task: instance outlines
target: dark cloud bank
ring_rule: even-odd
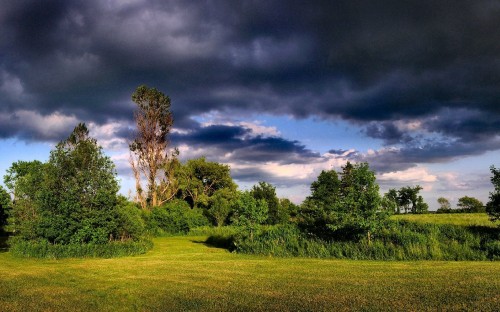
[[[6,120],[20,110],[33,111],[46,115],[56,112],[99,123],[115,120],[130,121],[132,114],[130,95],[137,86],[144,83],[158,88],[172,97],[177,128],[190,130],[190,135],[176,135],[174,142],[207,145],[222,152],[232,151],[234,158],[243,161],[262,161],[301,162],[320,157],[296,141],[270,137],[243,138],[248,128],[220,126],[202,127],[190,117],[213,111],[235,114],[261,113],[290,115],[300,119],[311,116],[327,120],[343,119],[363,128],[367,136],[382,140],[388,148],[370,156],[351,156],[370,161],[380,171],[404,169],[418,163],[447,161],[453,158],[499,149],[500,102],[500,5],[498,1],[222,1],[139,1],[118,1],[0,1],[0,115]],[[44,139],[39,134],[22,131],[22,123],[0,123],[0,138],[20,136],[27,139]],[[412,122],[416,127],[404,127]]]

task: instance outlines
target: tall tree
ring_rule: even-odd
[[[129,146],[130,150],[130,162],[136,181],[136,199],[141,205],[143,209],[158,206],[174,197],[176,192],[169,191],[174,184],[172,171],[176,167],[171,165],[178,155],[178,151],[168,152],[169,142],[168,136],[171,130],[173,123],[173,118],[170,109],[171,105],[170,98],[156,89],[142,85],[138,87],[132,96],[132,100],[138,105],[134,115],[137,129],[136,136]],[[146,188],[143,187],[143,180],[146,180]]]
[[[494,191],[490,192],[489,201],[487,205],[486,209],[492,221],[496,221],[500,220],[500,168],[496,168],[491,165],[490,170],[492,174],[491,181],[494,187]]]
[[[67,139],[59,143],[51,153],[44,177],[40,198],[40,222],[38,228],[38,235],[52,243],[68,244],[73,243],[106,243],[116,234],[117,220],[116,206],[118,202],[117,193],[119,189],[114,163],[105,155],[95,139],[89,136],[89,132],[85,124],[79,124]]]
[[[279,212],[279,200],[276,194],[276,188],[272,185],[266,182],[261,181],[256,185],[253,186],[251,192],[252,196],[257,200],[263,199],[267,202],[268,208],[268,214],[267,224],[275,224],[279,223],[280,219]]]
[[[415,212],[413,213],[421,214],[428,213],[428,211],[429,207],[427,203],[425,203],[423,197],[419,195],[417,199],[415,207]]]
[[[12,164],[4,178],[4,182],[8,189],[13,196],[14,201],[11,207],[9,225],[9,230],[15,232],[17,236],[29,239],[37,237],[34,229],[37,229],[40,218],[40,206],[41,194],[44,184],[44,175],[47,170],[47,165],[39,161],[19,161]]]
[[[329,207],[333,207],[337,202],[340,195],[340,181],[337,172],[334,170],[323,171],[319,175],[316,181],[312,182],[310,189],[311,189],[311,195],[306,199],[312,202],[314,206]]]
[[[347,162],[340,174],[340,181],[336,172],[332,171],[323,171],[315,182],[311,186],[312,194],[304,202],[301,208],[299,223],[309,232],[326,239],[338,238],[343,239],[351,239],[360,235],[366,235],[369,241],[374,230],[380,223],[386,214],[379,213],[380,203],[379,187],[376,182],[375,175],[369,168],[367,163],[352,164]]]
[[[108,242],[116,233],[118,220],[116,211],[118,186],[114,164],[110,159],[103,154],[102,149],[93,138],[89,137],[89,132],[85,124],[79,124],[68,138],[58,144],[51,152],[49,160],[45,165],[39,162],[19,162],[13,164],[5,178],[6,185],[12,190],[15,198],[12,209],[12,228],[18,239],[26,240],[41,239],[53,243],[65,244],[80,243],[94,243],[103,244]]]
[[[409,211],[413,213],[417,213],[419,196],[418,194],[420,190],[422,190],[421,186],[418,185],[414,187],[409,186],[403,187],[398,191],[398,195],[399,205],[403,207],[404,207],[405,213]]]
[[[396,189],[389,189],[389,191],[383,196],[381,204],[382,209],[387,212],[392,214],[393,213],[399,214],[401,213],[401,209],[398,202],[398,194]]]
[[[189,160],[176,171],[175,175],[181,192],[184,199],[188,201],[193,207],[207,208],[210,203],[210,198],[218,190],[224,189],[226,188],[234,192],[236,189],[236,185],[233,181],[230,174],[230,166],[218,163],[207,161],[204,157]]]
[[[235,206],[235,210],[232,219],[233,224],[247,228],[250,232],[250,238],[253,239],[253,234],[256,229],[258,225],[263,224],[266,220],[268,216],[268,209],[267,202],[262,199],[257,200],[253,197],[249,191],[244,191],[246,192],[241,193],[237,202]]]
[[[477,212],[485,212],[485,208],[483,202],[482,202],[476,198],[467,196],[466,196],[459,198],[457,206],[464,212],[476,213]]]
[[[338,212],[341,229],[342,227],[366,234],[369,242],[371,241],[371,235],[381,221],[382,214],[378,214],[381,200],[379,193],[379,187],[376,182],[375,173],[370,170],[367,163],[358,163],[353,165],[348,161],[341,174],[341,200]]]
[[[439,210],[445,212],[443,211],[447,211],[451,210],[451,205],[448,199],[447,199],[443,197],[439,197],[437,200],[437,201],[440,206]]]

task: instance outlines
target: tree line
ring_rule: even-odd
[[[311,185],[311,194],[299,206],[286,199],[278,199],[274,185],[261,181],[247,191],[240,191],[232,179],[229,166],[208,160],[204,157],[188,160],[183,163],[178,159],[179,151],[170,147],[169,136],[174,122],[169,97],[156,89],[140,85],[131,97],[138,107],[135,112],[136,132],[129,145],[131,166],[135,179],[135,195],[130,200],[118,194],[119,186],[115,167],[110,158],[105,155],[95,139],[91,137],[85,124],[78,124],[68,138],[58,143],[46,163],[35,161],[19,161],[12,164],[3,180],[9,192],[0,187],[0,225],[12,233],[10,244],[19,249],[46,250],[50,245],[74,246],[66,250],[74,250],[83,245],[95,253],[111,243],[123,243],[131,253],[146,251],[149,245],[146,236],[187,232],[194,227],[231,225],[242,228],[248,233],[251,241],[262,225],[292,224],[303,233],[317,239],[349,241],[363,239],[369,242],[379,234],[391,214],[428,212],[428,206],[418,192],[423,189],[417,185],[391,189],[381,197],[375,175],[367,163],[348,163],[339,170],[323,170]],[[495,188],[485,209],[493,220],[500,219],[500,170],[491,166],[492,182]],[[459,207],[469,212],[479,208],[479,204],[470,196],[459,199]],[[449,207],[447,200],[440,197],[441,209]]]

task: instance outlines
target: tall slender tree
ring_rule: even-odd
[[[169,141],[168,136],[171,130],[173,123],[173,117],[170,109],[171,105],[170,98],[156,89],[143,85],[138,87],[132,96],[132,100],[138,105],[134,115],[137,129],[134,140],[130,144],[130,162],[136,181],[136,199],[141,205],[143,209],[158,206],[174,197],[176,192],[170,190],[175,183],[171,171],[176,168],[171,164],[176,161],[178,152],[175,148],[173,152],[169,152]],[[145,181],[147,187],[142,187]]]

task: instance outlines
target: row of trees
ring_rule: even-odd
[[[277,199],[275,187],[265,182],[261,182],[248,191],[240,192],[231,177],[229,166],[208,161],[204,158],[192,159],[182,164],[178,159],[178,150],[169,148],[168,136],[173,123],[169,98],[157,90],[140,86],[131,97],[138,106],[134,115],[138,131],[130,144],[130,162],[136,181],[136,191],[133,203],[117,195],[119,189],[114,164],[102,151],[95,139],[91,138],[85,124],[78,125],[67,139],[60,142],[52,152],[48,162],[16,162],[8,170],[4,182],[13,197],[13,203],[8,192],[0,188],[0,222],[6,223],[5,209],[9,210],[9,226],[17,238],[23,240],[43,240],[50,243],[69,244],[95,243],[104,244],[111,241],[137,239],[142,235],[147,223],[167,225],[181,218],[195,220],[189,224],[200,225],[208,223],[217,226],[231,224],[243,226],[252,230],[260,224],[274,225],[293,221],[308,234],[321,238],[351,239],[355,237],[366,237],[370,242],[372,234],[391,213],[423,213],[428,211],[428,206],[419,194],[420,186],[391,189],[381,198],[374,174],[366,163],[352,164],[348,162],[338,173],[334,170],[323,171],[311,185],[311,195],[298,207],[286,199]],[[492,167],[494,191],[486,208],[494,220],[499,218],[500,186],[500,171]]]
[[[413,187],[411,186],[407,186],[403,187],[398,190],[394,189],[390,189],[383,197],[381,205],[382,205],[383,210],[393,213],[400,214],[404,211],[404,213],[408,213],[419,214],[428,212],[428,204],[424,202],[423,197],[419,193],[422,187],[418,185]]]
[[[486,212],[486,208],[482,202],[476,198],[467,196],[464,196],[458,199],[457,208],[452,209],[450,201],[447,198],[441,197],[437,199],[437,201],[440,207],[437,209],[437,213],[475,213]]]

